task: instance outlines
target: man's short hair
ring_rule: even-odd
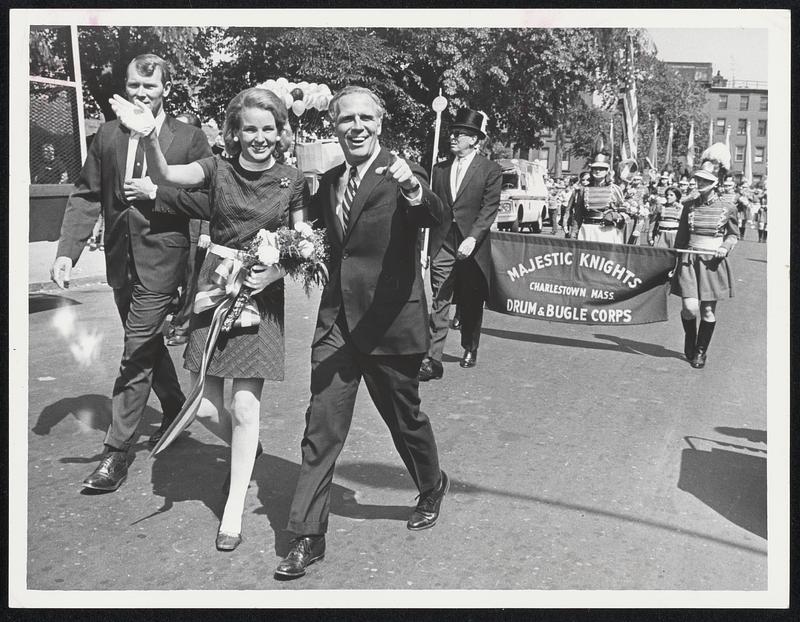
[[[171,72],[169,64],[162,58],[154,54],[149,53],[140,55],[134,58],[129,65],[134,65],[138,73],[143,76],[150,77],[155,73],[156,68],[161,68],[161,74],[162,84],[165,85],[171,81]]]
[[[379,120],[382,120],[385,115],[385,107],[383,102],[380,97],[371,90],[364,87],[353,85],[345,87],[337,92],[330,101],[328,108],[329,114],[334,123],[338,114],[338,103],[340,99],[348,95],[359,94],[363,94],[371,98],[376,108]]]

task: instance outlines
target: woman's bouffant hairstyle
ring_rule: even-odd
[[[258,108],[271,112],[275,120],[279,136],[275,156],[277,158],[290,147],[292,139],[291,129],[288,123],[288,113],[284,102],[271,91],[261,88],[249,88],[237,94],[228,105],[222,133],[227,152],[231,157],[240,154],[241,147],[238,141],[234,140],[241,128],[241,113],[244,108]]]

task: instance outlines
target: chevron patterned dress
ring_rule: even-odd
[[[239,165],[238,158],[231,159],[215,156],[198,161],[205,173],[210,205],[209,234],[213,243],[236,249],[245,248],[260,229],[273,231],[284,225],[288,225],[290,212],[303,209],[307,205],[308,196],[303,176],[297,169],[277,162],[267,171],[248,171]],[[229,378],[260,378],[274,380],[284,380],[284,282],[280,279],[255,296],[261,317],[258,325],[249,327],[235,327],[227,335],[221,335],[207,371],[208,375]],[[184,353],[184,368],[199,373],[204,345],[213,312],[213,308],[191,317],[190,338]],[[215,269],[223,259],[208,252],[199,275],[198,290],[208,287]]]

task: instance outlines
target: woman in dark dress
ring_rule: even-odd
[[[733,278],[727,257],[738,241],[738,220],[736,208],[733,203],[718,194],[719,176],[729,164],[730,156],[728,149],[724,144],[716,143],[704,152],[701,168],[694,173],[698,191],[685,200],[675,244],[676,248],[698,251],[703,253],[682,253],[672,284],[672,293],[682,297],[681,317],[684,330],[684,353],[693,368],[703,368],[706,362],[707,351],[716,323],[716,301],[733,297]],[[696,322],[698,315],[700,319],[699,328]]]
[[[292,225],[305,219],[309,194],[303,176],[297,169],[276,161],[275,157],[288,133],[287,111],[283,101],[266,89],[250,88],[236,95],[228,105],[223,132],[228,157],[214,156],[185,165],[167,166],[154,133],[147,135],[146,152],[149,169],[158,182],[184,187],[206,186],[209,190],[209,212],[192,216],[208,220],[211,242],[198,281],[198,302],[217,286],[214,282],[237,255],[237,251],[246,248],[261,228],[272,232],[283,225]],[[284,379],[284,293],[282,268],[255,266],[249,273],[243,284],[253,289],[258,311],[258,324],[234,327],[229,333],[221,334],[206,368],[204,390],[197,416],[208,428],[231,446],[231,465],[229,493],[216,541],[218,550],[234,550],[241,541],[241,523],[245,497],[258,447],[260,400],[264,379],[279,381]],[[184,355],[184,366],[191,371],[193,387],[200,379],[202,356],[214,308],[197,313],[197,306],[190,325],[191,336]],[[224,378],[232,378],[232,414],[224,411]],[[125,122],[125,113],[119,116]]]

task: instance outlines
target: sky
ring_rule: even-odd
[[[768,33],[766,29],[723,28],[715,29],[661,29],[647,28],[658,50],[657,57],[664,61],[688,62],[712,62],[714,75],[718,70],[726,79],[767,81],[768,70],[767,65],[768,51],[767,47]]]

